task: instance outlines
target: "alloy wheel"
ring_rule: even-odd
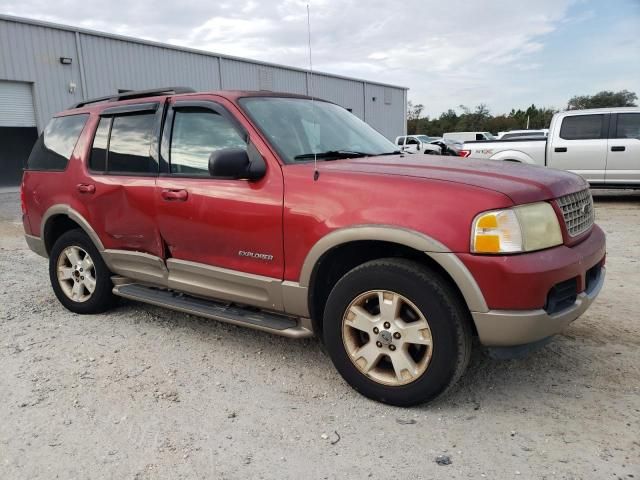
[[[342,336],[345,349],[352,363],[365,375],[378,383],[390,386],[400,386],[413,382],[423,375],[429,365],[433,352],[433,340],[428,321],[419,309],[409,299],[395,292],[387,290],[372,290],[361,294],[350,303],[344,314],[342,324]]]
[[[84,303],[91,298],[96,287],[95,267],[93,261],[88,253],[80,247],[76,246],[69,246],[62,251],[59,256],[57,262],[57,278],[60,286],[65,295],[74,302]]]

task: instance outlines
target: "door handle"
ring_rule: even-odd
[[[162,199],[169,201],[186,201],[188,198],[188,192],[182,189],[180,190],[167,190],[162,190]]]
[[[625,151],[625,146],[612,146],[611,149],[612,153],[613,152]]]
[[[567,152],[567,147],[555,147],[554,151],[560,153]]]
[[[83,193],[91,194],[95,193],[95,185],[91,184],[78,184],[77,187],[78,192]]]

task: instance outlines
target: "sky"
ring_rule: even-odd
[[[409,87],[409,101],[424,105],[425,114],[436,116],[450,108],[486,104],[493,114],[507,113],[513,108],[525,108],[531,104],[562,109],[572,96],[626,88],[640,95],[640,0],[408,0],[401,2],[386,0],[310,0],[313,66],[315,70]],[[0,0],[0,13],[32,18],[303,68],[309,65],[307,38],[307,1],[289,0],[117,0],[94,2],[87,0]]]

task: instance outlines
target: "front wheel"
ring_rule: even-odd
[[[471,348],[471,333],[468,312],[456,293],[440,275],[415,262],[403,259],[383,259],[368,262],[353,269],[338,281],[327,300],[324,318],[324,339],[331,358],[338,371],[351,386],[367,397],[398,406],[408,406],[429,401],[441,394],[456,382],[468,364]]]
[[[50,252],[49,265],[50,280],[55,294],[59,301],[70,311],[82,314],[100,313],[112,307],[116,303],[116,298],[112,292],[111,275],[99,252],[90,239],[82,230],[77,229],[66,232],[57,239]]]

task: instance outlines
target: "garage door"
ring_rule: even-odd
[[[32,84],[20,82],[14,82],[0,81],[0,127],[36,127],[31,85]]]
[[[14,186],[19,184],[24,166],[33,145],[37,137],[37,133],[31,83],[0,81],[0,186]]]

